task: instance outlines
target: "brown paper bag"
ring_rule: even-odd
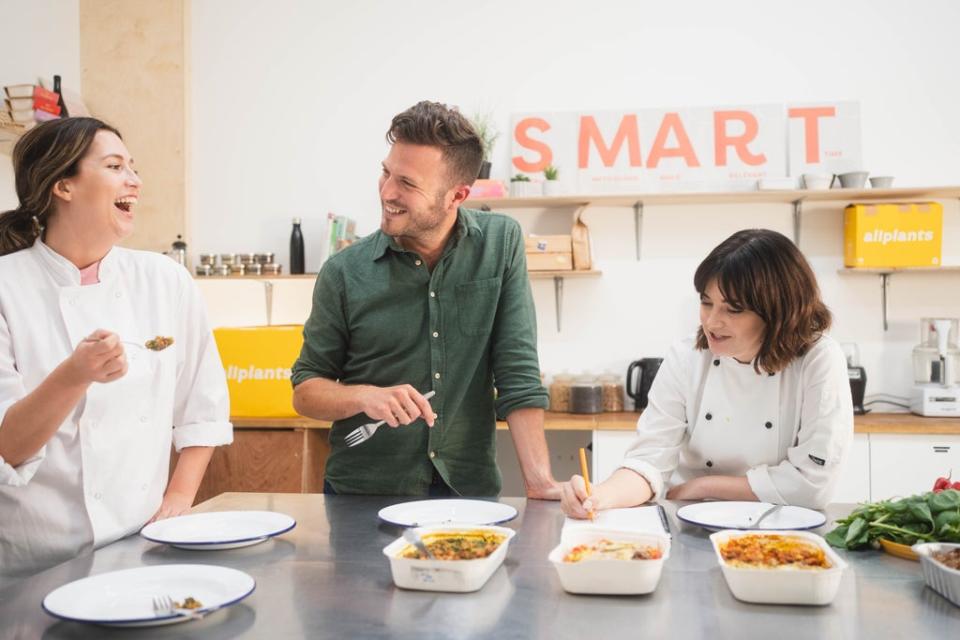
[[[582,206],[577,210],[571,233],[573,258],[573,266],[574,270],[590,270],[592,267],[592,262],[589,231],[588,226],[582,221],[582,216],[586,209],[586,206]]]

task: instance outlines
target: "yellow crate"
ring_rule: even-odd
[[[846,267],[920,267],[941,266],[943,207],[938,203],[922,203],[868,204],[852,204],[846,207],[844,219],[844,259]]]
[[[301,352],[303,325],[276,326],[233,328],[218,328],[213,331],[226,374],[231,406],[231,415],[241,417],[293,417],[297,416],[292,404],[291,367]]]

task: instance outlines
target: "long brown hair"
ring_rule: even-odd
[[[453,184],[472,184],[478,175],[483,157],[483,147],[479,136],[470,121],[455,108],[437,102],[421,101],[393,118],[386,137],[390,144],[397,142],[436,147],[440,148],[447,167],[448,177]]]
[[[831,325],[831,313],[821,299],[816,278],[808,262],[793,242],[778,232],[764,229],[749,229],[736,232],[711,251],[697,269],[694,278],[695,288],[702,296],[711,281],[715,279],[722,295],[730,306],[753,311],[762,319],[765,325],[763,341],[753,364],[756,371],[776,372],[782,370],[794,359],[803,355]],[[697,336],[697,348],[702,350],[709,346],[701,326]]]
[[[78,171],[80,161],[86,154],[99,130],[107,130],[120,137],[120,133],[113,127],[97,119],[88,117],[71,117],[49,121],[38,125],[26,133],[15,145],[12,158],[19,206],[15,209],[0,214],[0,256],[32,246],[54,210],[53,187],[59,180],[75,176]]]

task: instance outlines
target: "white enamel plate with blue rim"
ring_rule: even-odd
[[[381,509],[378,513],[379,518],[391,524],[407,527],[413,527],[431,524],[453,524],[494,525],[509,521],[516,517],[518,512],[514,507],[503,503],[481,500],[457,499],[436,499],[400,503]]]
[[[677,509],[677,516],[681,521],[715,531],[729,529],[752,529],[752,519],[771,505],[769,503],[726,501],[710,501],[687,505]],[[763,519],[761,526],[762,530],[804,530],[815,529],[824,525],[826,521],[825,515],[817,511],[801,507],[787,505]]]
[[[230,606],[244,599],[255,590],[255,581],[250,575],[235,569],[209,565],[177,564],[148,566],[110,572],[79,579],[53,590],[43,600],[42,607],[49,615],[64,620],[102,625],[127,627],[165,625],[194,619],[177,613],[157,614],[153,608],[153,598],[167,596],[180,603],[190,596],[202,604],[195,612],[205,614]]]
[[[297,522],[293,518],[285,514],[269,511],[224,511],[192,514],[156,521],[147,525],[140,530],[140,535],[150,541],[193,550],[214,550],[234,548],[253,545],[293,529]]]

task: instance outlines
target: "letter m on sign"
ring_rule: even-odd
[[[605,167],[613,167],[625,143],[627,147],[630,167],[642,167],[637,117],[634,113],[623,116],[611,143],[608,146],[593,116],[582,116],[580,120],[578,148],[578,168],[583,169],[588,168],[591,146],[596,148],[601,161]]]

